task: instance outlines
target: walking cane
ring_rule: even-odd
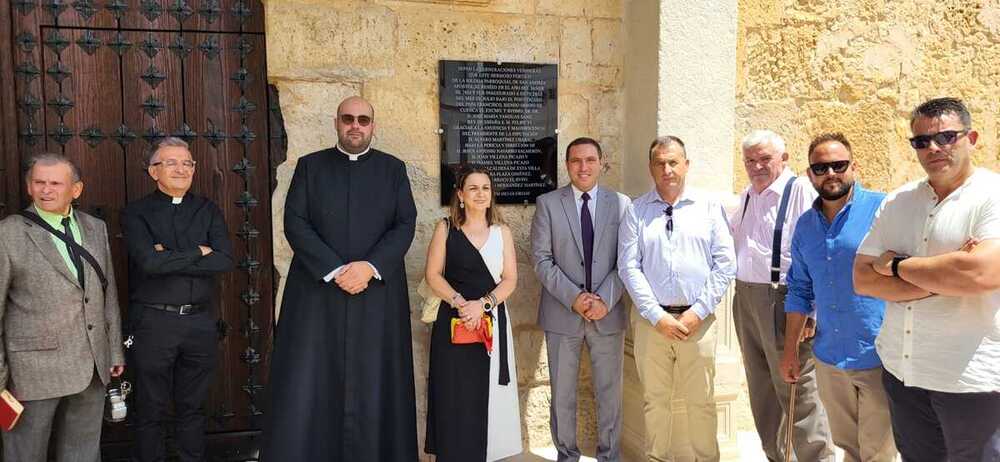
[[[785,462],[791,462],[792,458],[792,448],[794,421],[794,413],[796,397],[797,383],[791,383],[790,400],[788,409],[787,424],[786,439]]]

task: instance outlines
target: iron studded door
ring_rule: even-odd
[[[253,435],[260,427],[260,399],[267,359],[261,356],[270,340],[273,308],[270,199],[272,142],[282,130],[272,122],[272,103],[266,83],[263,12],[260,0],[0,0],[9,3],[11,60],[17,127],[17,154],[4,153],[19,160],[39,151],[63,152],[80,165],[84,173],[85,191],[78,206],[107,220],[123,312],[127,309],[127,264],[118,216],[126,203],[144,196],[155,188],[142,163],[148,146],[169,135],[187,140],[198,166],[193,191],[211,198],[224,211],[237,251],[237,270],[222,277],[218,307],[221,320],[218,345],[220,362],[207,406],[209,432],[219,441],[233,435]],[[128,423],[105,425],[103,440],[106,461],[126,457],[131,438]],[[8,184],[5,214],[16,211]],[[216,445],[240,451],[232,442]],[[21,191],[20,206],[28,203]],[[225,457],[241,458],[233,452]]]

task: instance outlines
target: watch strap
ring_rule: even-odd
[[[899,278],[899,272],[898,268],[900,263],[904,260],[910,257],[907,256],[898,255],[894,256],[891,262],[891,272],[894,277]]]

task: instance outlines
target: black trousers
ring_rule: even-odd
[[[208,311],[183,316],[170,312],[149,308],[132,306],[129,321],[134,342],[130,349],[129,366],[134,373],[135,387],[135,425],[138,460],[142,462],[159,462],[165,460],[165,426],[169,421],[168,409],[171,399],[174,405],[175,438],[180,462],[205,461],[205,419],[203,407],[216,365],[217,332],[215,316]]]
[[[906,386],[891,373],[883,369],[883,382],[888,396],[895,443],[905,462],[1000,462],[1000,393],[995,392],[975,393],[947,393]]]

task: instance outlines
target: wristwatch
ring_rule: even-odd
[[[900,262],[910,257],[907,255],[897,255],[892,258],[891,265],[891,272],[893,277],[900,278],[899,274],[898,269]]]
[[[493,306],[488,300],[484,299],[482,300],[483,304],[483,308],[485,312],[491,312]]]

